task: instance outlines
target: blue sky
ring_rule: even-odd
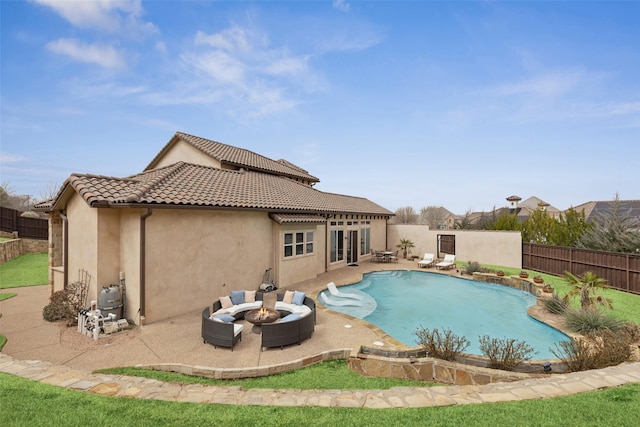
[[[294,162],[322,180],[315,188],[325,191],[365,197],[387,208],[443,206],[456,213],[506,206],[508,195],[538,196],[561,210],[591,200],[611,200],[617,192],[622,200],[640,198],[640,1],[554,1],[534,2],[430,1],[414,2],[348,1],[288,2],[66,1],[1,1],[1,180],[17,193],[42,198],[74,172],[124,177],[141,171],[178,130]]]

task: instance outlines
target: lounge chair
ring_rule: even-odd
[[[358,300],[363,299],[359,296],[355,294],[347,293],[342,292],[338,290],[334,282],[327,283],[327,287],[332,296],[333,296],[341,298],[348,298]]]
[[[360,301],[349,298],[345,298],[337,299],[328,297],[324,293],[320,293],[320,298],[325,305],[342,306],[364,306],[364,304]]]
[[[434,254],[429,253],[425,253],[423,259],[418,262],[418,267],[429,267],[433,265],[434,263]]]
[[[454,268],[455,266],[455,255],[446,254],[443,260],[443,261],[442,261],[435,264],[436,265],[436,269],[447,269]]]

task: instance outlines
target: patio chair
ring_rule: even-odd
[[[387,262],[392,262],[397,263],[398,261],[398,252],[400,251],[395,251],[395,253],[388,255]]]
[[[455,266],[455,255],[447,254],[446,254],[443,260],[443,261],[436,263],[436,269],[447,269],[454,268]]]
[[[326,305],[341,306],[364,306],[363,302],[358,300],[348,298],[344,298],[338,299],[328,297],[324,293],[320,293],[319,297],[320,297],[321,301]]]
[[[418,262],[418,267],[424,267],[426,268],[432,266],[434,263],[434,254],[430,253],[425,253],[423,259]]]
[[[327,283],[327,287],[332,296],[338,297],[341,298],[348,298],[357,300],[361,300],[362,298],[358,295],[350,293],[345,293],[338,290],[334,282]]]
[[[372,251],[371,261],[376,262],[384,262],[384,256],[381,251],[373,250]]]

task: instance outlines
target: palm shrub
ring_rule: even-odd
[[[579,309],[577,310],[567,310],[565,313],[565,321],[568,328],[575,332],[582,334],[586,334],[601,330],[609,330],[616,331],[624,328],[624,322],[613,317],[596,309]]]
[[[524,341],[520,341],[513,338],[498,339],[489,337],[487,334],[479,337],[481,351],[490,361],[490,367],[493,368],[511,371],[524,360],[530,360],[532,356],[537,353],[531,346]]]
[[[582,276],[577,276],[565,270],[565,279],[572,287],[568,294],[564,298],[568,300],[570,297],[579,296],[582,310],[583,309],[594,307],[598,304],[612,309],[612,300],[599,295],[595,295],[598,290],[609,288],[606,284],[606,279],[600,277],[596,274],[590,271],[585,272]]]
[[[567,364],[568,369],[574,372],[593,369],[599,369],[604,367],[617,365],[630,359],[632,354],[631,345],[633,341],[632,337],[627,331],[621,330],[617,331],[609,330],[600,330],[588,333],[584,337],[573,340],[563,341],[556,345],[556,348],[551,350],[555,357],[560,359]]]
[[[399,244],[396,246],[403,251],[403,258],[407,259],[407,253],[411,254],[411,249],[415,246],[413,242],[411,240],[407,239],[401,239]]]
[[[466,337],[456,335],[449,328],[445,329],[441,332],[436,328],[432,330],[419,326],[414,333],[418,338],[418,344],[427,351],[428,356],[445,360],[453,361],[470,345],[470,341]]]

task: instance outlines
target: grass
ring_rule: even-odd
[[[240,386],[245,389],[265,388],[282,389],[288,388],[307,389],[386,389],[394,387],[409,387],[414,386],[418,387],[433,386],[438,384],[390,378],[372,377],[364,377],[352,371],[348,367],[346,360],[342,359],[323,362],[300,369],[279,374],[265,377],[236,380],[221,380],[190,376],[176,373],[136,368],[110,368],[97,371],[103,373],[144,377],[163,381],[187,384],[202,384],[224,386]]]
[[[48,283],[48,254],[46,253],[29,254],[25,254],[5,263],[0,266],[0,289],[30,286],[34,286],[43,285]]]
[[[623,292],[612,288],[598,291],[598,295],[601,295],[612,300],[613,309],[611,310],[603,307],[599,308],[604,312],[618,319],[632,322],[636,324],[640,325],[640,310],[637,309],[640,307],[640,295]],[[553,286],[555,292],[561,297],[565,296],[572,288],[563,277],[531,271],[528,271],[530,278],[534,275],[539,275],[543,277],[545,283],[548,283]],[[482,266],[494,270],[503,270],[506,275],[516,275],[522,270],[520,269],[489,265]],[[570,300],[570,307],[577,308],[580,306],[578,297]]]
[[[267,425],[284,426],[307,425],[363,426],[380,425],[398,426],[413,425],[451,426],[467,425],[492,427],[522,425],[551,426],[591,426],[614,425],[619,427],[636,426],[640,409],[640,384],[636,384],[553,399],[412,409],[375,409],[320,407],[286,407],[203,404],[109,397],[83,393],[28,380],[0,373],[0,399],[2,403],[2,424],[6,426],[22,426],[45,425],[72,426],[89,424],[93,426],[121,425],[144,426],[173,425],[187,426],[218,425]]]
[[[505,425],[571,426],[598,426],[602,425],[635,426],[640,408],[640,385],[634,384],[617,388],[552,399],[431,408],[381,410],[352,408],[280,407],[181,403],[100,396],[73,391],[0,373],[0,400],[3,409],[0,418],[2,425],[10,426],[43,425],[85,425],[88,421],[95,426],[119,424],[142,426],[149,425],[209,425],[223,423],[249,425],[267,424],[272,425],[379,425],[452,425],[498,426]],[[347,369],[345,361],[334,361],[279,375],[257,379],[227,382],[223,385],[239,385],[244,388],[385,389],[390,387],[413,385],[403,380],[361,377]],[[47,254],[24,255],[0,266],[1,288],[47,284]],[[637,309],[640,297],[609,289],[605,295],[614,301],[615,312],[619,317],[640,324],[640,314]],[[165,381],[216,384],[215,380],[189,377],[177,374],[131,368],[100,371],[155,378]],[[571,288],[559,277],[542,274],[546,282],[552,284],[558,293],[566,293]],[[492,268],[505,270],[505,274],[516,274],[521,270],[498,267]],[[0,335],[0,350],[6,340]],[[5,292],[0,299],[11,298]]]

